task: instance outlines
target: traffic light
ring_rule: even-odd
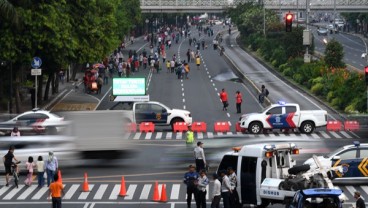
[[[367,87],[368,85],[368,65],[366,66],[365,67],[365,71],[364,69],[365,73],[365,80]]]
[[[286,32],[291,32],[292,30],[292,24],[293,18],[293,14],[289,13],[287,13],[285,19]]]

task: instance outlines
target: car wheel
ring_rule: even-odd
[[[313,133],[313,132],[315,128],[314,124],[310,121],[306,121],[304,122],[303,122],[300,128],[301,132],[304,133],[309,134]]]
[[[259,122],[254,122],[250,124],[248,130],[250,132],[253,134],[259,134],[262,130],[263,128],[261,123]]]

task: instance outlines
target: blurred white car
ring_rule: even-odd
[[[17,126],[20,132],[29,131],[33,132],[40,133],[47,131],[47,133],[55,134],[60,129],[56,128],[64,121],[64,118],[45,110],[33,109],[32,111],[28,111],[21,114],[7,121],[0,123],[0,130],[7,133],[11,132],[14,127]]]
[[[320,35],[327,36],[328,32],[328,29],[324,28],[320,27],[322,28],[320,28],[317,30],[317,34]]]
[[[219,20],[215,20],[214,23],[216,25],[222,25],[223,23],[223,22]]]

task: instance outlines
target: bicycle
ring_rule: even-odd
[[[14,182],[16,186],[17,189],[18,187],[19,177],[19,173],[17,171],[17,167],[19,163],[20,165],[21,161],[17,161],[16,163],[12,163],[11,167],[12,173],[13,179],[14,177]]]

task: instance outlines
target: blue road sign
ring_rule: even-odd
[[[31,63],[32,68],[35,68],[36,69],[41,67],[42,63],[42,62],[41,58],[37,57],[34,57]]]

